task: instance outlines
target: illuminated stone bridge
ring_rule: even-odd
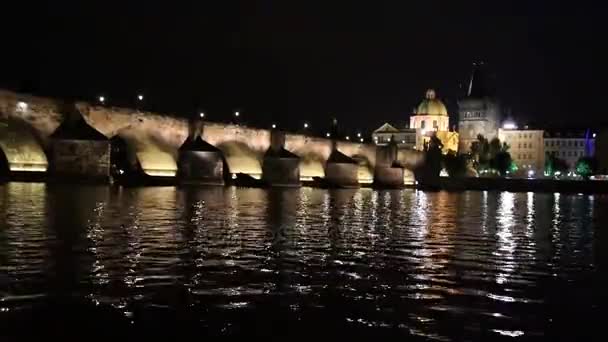
[[[185,119],[176,118],[176,115],[154,113],[122,108],[96,106],[85,102],[69,103],[64,101],[19,94],[7,91],[0,91],[0,147],[11,171],[46,171],[54,159],[49,157],[52,144],[52,136],[70,111],[77,111],[88,124],[109,139],[120,138],[126,145],[129,156],[138,162],[145,173],[152,176],[175,176],[178,171],[179,150],[191,133],[191,124]],[[262,177],[265,156],[271,145],[273,131],[237,125],[205,122],[201,139],[220,150],[225,164],[223,172],[234,174],[246,174],[256,178]],[[413,182],[413,171],[423,160],[422,153],[415,151],[399,151],[389,160],[379,161],[379,147],[372,144],[337,141],[334,148],[356,162],[358,183],[372,183],[378,167],[383,166],[399,165],[404,169],[403,176],[405,183]],[[284,133],[282,144],[285,150],[298,157],[299,176],[301,180],[310,180],[315,177],[325,178],[334,146],[331,140],[299,134]]]

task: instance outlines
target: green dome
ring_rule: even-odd
[[[420,115],[448,115],[447,109],[443,103],[438,98],[437,100],[435,92],[433,89],[429,89],[426,93],[425,99],[420,103],[416,109],[415,114]]]

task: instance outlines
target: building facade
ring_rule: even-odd
[[[388,123],[385,123],[379,128],[375,130],[372,134],[372,138],[375,144],[383,146],[388,145],[391,141],[395,141],[399,149],[415,149],[417,142],[416,130],[407,128],[402,129],[398,129]]]
[[[545,163],[544,136],[544,130],[518,129],[508,129],[500,128],[498,131],[498,139],[510,146],[509,152],[518,169],[517,173],[521,175],[533,176],[534,175],[543,175]]]
[[[598,172],[603,175],[608,175],[608,128],[605,128],[598,131],[596,138],[596,155],[598,162]]]
[[[564,160],[568,165],[571,171],[575,170],[578,159],[582,157],[591,156],[595,156],[595,140],[593,137],[592,133],[582,130],[580,131],[556,132],[545,132],[544,139],[544,145],[546,154]]]
[[[497,99],[492,96],[492,92],[487,89],[483,83],[483,76],[479,68],[475,68],[472,74],[468,87],[466,96],[458,101],[459,115],[458,131],[459,135],[459,146],[458,150],[461,154],[470,152],[471,143],[477,140],[477,135],[483,135],[486,139],[490,140],[497,137],[501,119],[501,110]]]

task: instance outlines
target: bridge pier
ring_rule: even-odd
[[[110,161],[111,149],[110,142],[108,138],[88,124],[79,112],[74,108],[69,107],[67,110],[65,119],[51,135],[51,159],[50,168],[52,179],[60,181],[91,181],[105,183],[111,183]]]
[[[392,142],[386,146],[378,146],[376,150],[376,165],[374,169],[374,186],[377,187],[399,188],[404,186],[404,168],[398,164],[398,148],[396,143]]]
[[[277,130],[271,130],[270,146],[264,156],[262,168],[262,181],[267,185],[281,187],[298,187],[301,185],[300,180],[300,157],[290,152],[284,148],[285,144],[285,134]]]
[[[181,146],[178,151],[178,166],[177,177],[179,182],[183,184],[212,185],[224,185],[224,181],[223,158],[220,150],[202,139],[203,132],[203,123],[193,126],[189,135]]]
[[[359,187],[358,175],[359,167],[358,162],[338,150],[335,141],[332,144],[332,151],[325,166],[325,180],[330,187],[347,188],[355,188]]]

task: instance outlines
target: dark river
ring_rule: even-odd
[[[162,333],[174,336],[191,332],[198,340],[207,335],[274,338],[384,338],[405,337],[409,340],[574,340],[580,337],[603,340],[603,311],[608,201],[607,196],[495,192],[446,192],[300,189],[282,190],[227,188],[182,189],[171,187],[122,188],[10,183],[0,186],[0,335],[16,341],[28,335],[92,337],[109,334],[119,336]]]

